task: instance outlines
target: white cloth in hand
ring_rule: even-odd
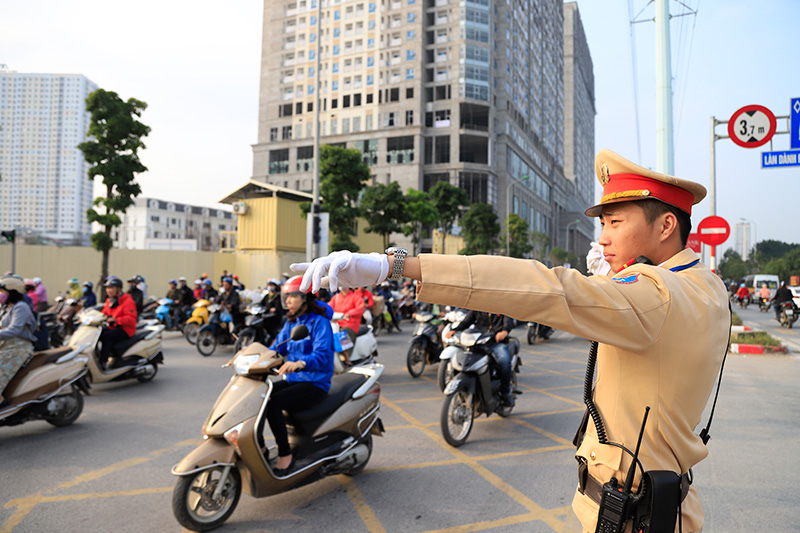
[[[333,252],[327,256],[318,258],[311,263],[297,263],[289,265],[293,272],[304,273],[300,289],[305,292],[310,286],[313,293],[317,293],[319,289],[329,287],[333,292],[342,287],[353,288],[378,284],[385,280],[389,273],[389,265],[387,256],[383,254],[373,253],[368,254],[354,253],[345,250]]]
[[[610,264],[604,260],[603,247],[596,242],[591,242],[591,248],[587,255],[587,268],[589,272],[595,275],[607,275],[611,269]]]

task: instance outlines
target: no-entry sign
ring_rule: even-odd
[[[742,147],[749,148],[754,148],[759,147],[767,143],[776,132],[777,124],[775,116],[770,110],[763,106],[757,105],[748,105],[737,110],[732,116],[728,123],[728,133],[731,140],[736,144]]]
[[[697,232],[700,241],[710,246],[716,246],[725,242],[730,235],[730,227],[727,221],[721,217],[717,216],[710,216],[703,219],[698,225]]]

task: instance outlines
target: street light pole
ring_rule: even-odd
[[[506,255],[510,257],[510,216],[511,212],[510,201],[510,192],[511,188],[515,185],[515,181],[511,180],[507,186],[506,197],[506,251]],[[528,174],[522,176],[519,181],[524,181],[530,178]]]
[[[569,251],[570,232],[570,226],[574,225],[580,222],[580,221],[581,220],[577,219],[575,221],[571,222],[566,225],[566,250],[569,256],[570,250]]]

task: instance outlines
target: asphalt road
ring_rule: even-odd
[[[438,423],[442,399],[435,382],[435,367],[427,369],[421,379],[412,379],[404,367],[410,324],[403,333],[380,336],[380,361],[387,366],[382,382],[384,438],[376,439],[373,456],[365,471],[356,477],[336,476],[282,495],[259,500],[243,495],[234,514],[220,531],[315,531],[462,532],[488,530],[508,532],[579,531],[579,526],[569,510],[576,479],[571,439],[582,413],[581,392],[588,342],[562,333],[532,347],[522,344],[523,368],[519,383],[524,391],[511,418],[490,417],[478,420],[466,445],[454,450],[442,440]],[[166,364],[151,383],[130,382],[95,386],[81,418],[71,427],[57,429],[41,421],[0,430],[0,462],[3,474],[0,489],[0,532],[145,531],[180,531],[171,511],[171,492],[176,480],[168,471],[199,441],[202,425],[215,398],[233,372],[219,367],[231,356],[230,348],[205,359],[173,332],[163,341]],[[794,354],[778,356],[729,356],[720,401],[711,434],[710,456],[695,469],[696,485],[705,504],[707,532],[797,531],[799,491],[795,478],[798,469],[792,460],[800,454],[800,434],[796,423],[800,357]]]

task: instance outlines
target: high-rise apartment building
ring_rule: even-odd
[[[253,179],[305,191],[312,191],[316,100],[320,96],[320,123],[322,143],[360,149],[377,183],[399,182],[404,191],[410,188],[427,190],[442,179],[467,190],[473,202],[491,203],[502,220],[509,210],[520,215],[533,230],[545,232],[560,241],[557,229],[570,221],[558,215],[571,208],[567,200],[573,193],[564,177],[565,154],[564,13],[561,0],[323,0],[320,10],[316,0],[265,1],[258,143],[254,147]],[[423,250],[430,248],[430,242],[423,242]]]
[[[734,236],[735,238],[734,251],[740,255],[743,260],[748,260],[749,256],[749,250],[753,248],[753,244],[751,238],[751,224],[748,222],[737,222],[734,227]]]
[[[29,229],[48,237],[70,243],[87,243],[91,231],[85,214],[93,199],[93,185],[87,176],[88,166],[76,145],[86,140],[90,117],[85,108],[85,98],[98,87],[84,76],[68,74],[29,74],[0,69],[0,202],[0,227]]]

